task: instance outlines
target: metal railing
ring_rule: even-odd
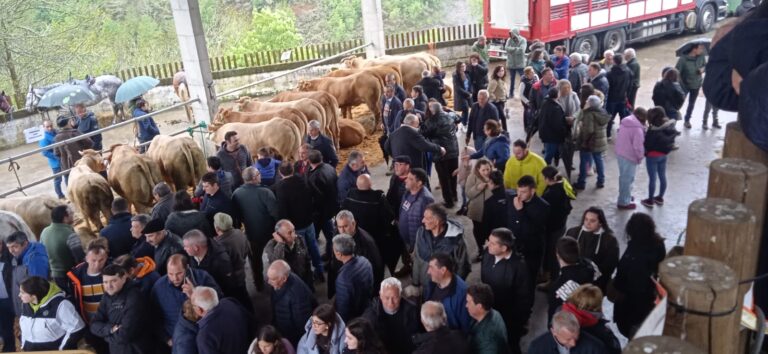
[[[9,163],[9,171],[14,173],[18,186],[13,189],[0,193],[0,199],[16,193],[26,194],[24,190],[68,174],[71,169],[65,170],[49,176],[41,178],[27,184],[22,184],[17,172],[19,167],[16,161],[42,152],[112,130],[133,123],[143,120],[157,114],[162,113],[186,106],[192,103],[199,102],[200,98],[195,98],[156,111],[115,124],[59,142],[40,148],[33,149],[7,158],[0,159],[0,164]],[[347,55],[372,45],[372,43],[368,43],[313,62],[291,70],[226,91],[216,95],[216,99],[228,95],[288,75],[337,58],[341,56]],[[197,125],[191,126],[174,132],[167,135],[175,136],[186,132],[192,135],[194,133],[194,129],[199,128],[202,135],[202,129],[206,127],[205,123],[198,123]],[[145,142],[137,146],[144,146],[151,142]],[[204,150],[206,144],[201,144]]]

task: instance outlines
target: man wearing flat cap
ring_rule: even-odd
[[[55,156],[59,158],[60,163],[60,167],[62,171],[68,170],[73,167],[75,163],[82,157],[80,151],[93,148],[93,142],[89,137],[60,146],[53,148]],[[74,128],[74,119],[67,116],[59,116],[57,119],[57,126],[61,129],[54,139],[54,143],[61,142],[81,135],[80,131]],[[68,173],[64,177],[66,185],[68,185]]]
[[[166,275],[167,271],[166,266],[167,260],[174,254],[184,254],[183,244],[180,237],[165,229],[164,222],[160,219],[154,219],[149,221],[142,231],[146,238],[147,243],[154,247],[154,255],[153,259],[157,267],[156,270],[160,275]]]

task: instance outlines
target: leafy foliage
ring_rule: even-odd
[[[258,51],[288,48],[299,46],[302,42],[301,36],[297,33],[295,23],[295,17],[290,10],[278,9],[272,10],[268,8],[254,11],[253,17],[250,28],[239,41],[227,50],[227,54],[241,56],[242,54],[251,53]]]

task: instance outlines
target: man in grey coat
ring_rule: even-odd
[[[519,74],[522,80],[524,67],[526,66],[526,59],[525,50],[527,46],[527,40],[519,34],[519,28],[513,27],[510,31],[510,37],[506,42],[504,47],[507,53],[507,67],[510,78],[510,85],[509,94],[510,98],[514,98],[516,76]]]
[[[581,86],[587,82],[589,76],[588,71],[588,66],[582,62],[582,58],[580,53],[572,53],[570,56],[570,64],[571,66],[569,70],[568,80],[570,81],[572,87],[572,91],[578,94],[580,93]]]

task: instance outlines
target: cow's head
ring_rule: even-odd
[[[352,55],[353,56],[349,56],[342,59],[341,62],[343,64],[348,68],[359,68],[362,64],[359,57]]]
[[[300,80],[297,87],[299,91],[314,91],[314,86],[313,80]]]
[[[92,149],[86,149],[79,152],[82,157],[79,161],[77,161],[76,165],[84,165],[91,169],[92,171],[97,172],[101,172],[105,170],[104,160],[102,156],[96,151]]]
[[[218,112],[215,116],[212,122],[212,124],[216,124],[221,125],[227,122],[232,112],[232,110],[227,108],[220,108]]]

